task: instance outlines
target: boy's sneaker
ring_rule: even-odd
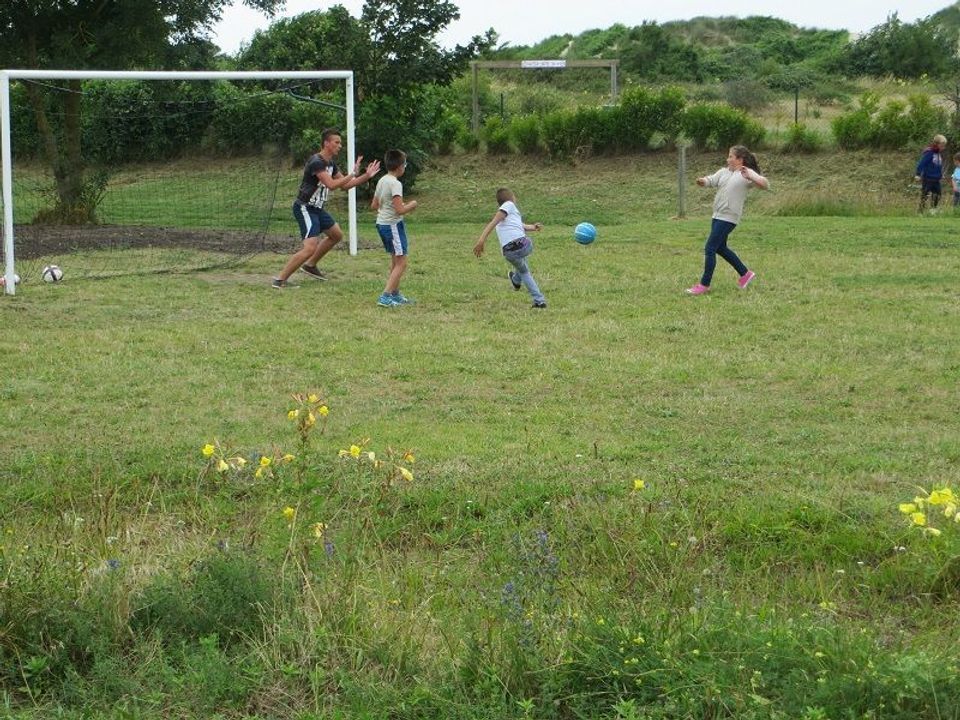
[[[382,307],[393,307],[399,304],[393,296],[382,292],[378,299],[378,305]]]
[[[756,276],[753,271],[748,270],[745,274],[738,279],[737,283],[740,289],[744,289],[753,281]]]
[[[698,295],[702,295],[708,293],[710,288],[700,283],[699,282],[685,291],[689,294],[697,296]]]
[[[316,266],[302,265],[299,269],[306,274],[311,277],[317,280],[324,280],[327,278],[325,276]]]
[[[519,291],[522,286],[518,276],[513,270],[508,271],[508,277],[515,291]]]
[[[546,309],[548,305],[544,302],[535,302],[532,306],[533,309]]]
[[[401,305],[412,304],[414,303],[413,299],[409,298],[398,292],[391,296],[395,305]]]

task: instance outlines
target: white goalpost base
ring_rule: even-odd
[[[14,226],[10,82],[17,80],[156,80],[179,81],[204,80],[295,80],[303,81],[324,80],[344,80],[345,92],[347,163],[351,168],[356,156],[356,145],[354,103],[354,72],[345,70],[329,71],[115,71],[0,69],[0,150],[2,157],[3,242],[5,265],[3,275],[5,279],[4,292],[10,296],[16,293],[15,273],[16,269]],[[348,190],[348,231],[349,253],[356,256],[358,247],[356,189]]]

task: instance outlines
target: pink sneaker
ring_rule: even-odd
[[[753,271],[748,270],[745,274],[738,279],[737,283],[740,289],[744,289],[755,279],[756,275]]]
[[[708,293],[710,288],[700,283],[698,283],[691,287],[686,290],[687,293],[693,295],[702,295]]]

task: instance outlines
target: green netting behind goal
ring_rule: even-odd
[[[343,125],[343,82],[264,82],[121,80],[45,81],[23,80],[11,84],[12,176],[16,270],[24,283],[40,282],[41,269],[47,264],[58,264],[70,279],[91,278],[138,273],[182,272],[237,264],[264,250],[290,251],[296,245],[295,228],[290,212],[305,155],[316,149],[322,127]],[[302,102],[305,97],[318,98],[318,102]]]

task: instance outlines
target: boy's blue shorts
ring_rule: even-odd
[[[334,218],[325,210],[304,204],[298,200],[293,203],[292,211],[299,227],[302,239],[317,237],[336,224]]]
[[[399,256],[404,256],[408,255],[408,242],[403,221],[396,224],[377,224],[376,226],[385,250],[392,255]]]

